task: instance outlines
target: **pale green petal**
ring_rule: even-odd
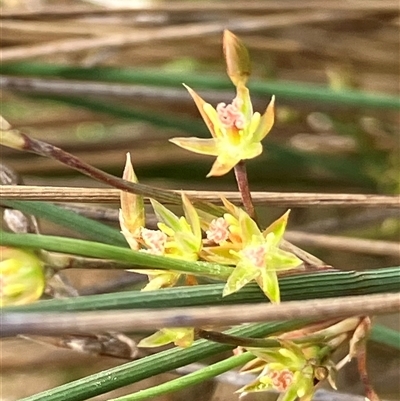
[[[275,103],[275,96],[273,96],[265,112],[261,118],[260,121],[259,125],[256,131],[254,132],[253,139],[255,142],[259,142],[263,140],[268,133],[269,133],[273,126],[275,117],[274,105]]]
[[[227,73],[229,77],[235,86],[242,84],[243,86],[245,84],[250,74],[251,70],[250,56],[247,49],[243,43],[238,37],[228,30],[225,29],[223,36],[223,48],[227,69]]]
[[[193,260],[194,255],[197,255],[201,248],[201,241],[199,245],[198,237],[197,239],[193,234],[192,234],[185,232],[176,232],[174,238],[175,236],[175,241],[180,251],[184,254],[189,254],[186,256],[190,257],[190,260]],[[198,260],[196,256],[194,260]]]
[[[280,395],[277,400],[278,401],[295,401],[298,399],[297,392],[297,386],[295,382],[294,384],[292,384],[286,392],[281,394]]]
[[[284,251],[278,248],[274,248],[273,252],[269,252],[267,264],[268,266],[267,268],[271,270],[278,271],[288,270],[293,269],[299,267],[303,262],[293,254],[289,252]]]
[[[213,247],[207,247],[202,249],[201,254],[201,258],[207,261],[222,264],[231,265],[235,265],[237,262],[237,258],[231,253],[232,247],[228,246],[217,246]]]
[[[218,156],[212,167],[210,171],[207,175],[207,177],[214,176],[221,176],[229,172],[241,159],[241,158],[232,158],[228,155],[224,155],[222,156]]]
[[[232,220],[232,217],[238,219],[241,209],[232,203],[223,196],[221,195],[220,197],[226,210],[228,211],[231,216],[227,215],[225,218],[228,222],[230,224],[234,224],[239,222],[233,221],[229,221]]]
[[[241,84],[237,86],[237,97],[242,100],[243,104],[241,108],[241,112],[243,113],[245,117],[247,122],[251,122],[250,121],[253,115],[253,109],[249,91],[247,87],[245,85]]]
[[[286,228],[289,216],[290,210],[289,210],[279,218],[276,220],[266,229],[262,232],[265,238],[271,231],[274,235],[274,238],[272,242],[272,245],[277,246],[282,239]]]
[[[224,135],[225,130],[222,126],[217,112],[215,108],[211,105],[207,103],[203,104],[203,109],[213,127],[213,134],[212,136],[217,139],[223,137]]]
[[[0,307],[29,304],[39,299],[42,294],[45,287],[45,280],[42,263],[34,254],[28,251],[23,251],[18,249],[2,246],[0,256]]]
[[[194,329],[192,328],[164,328],[166,329],[161,329],[172,338],[175,345],[182,347],[188,347],[193,344],[194,338]]]
[[[169,227],[175,231],[179,231],[181,229],[181,225],[178,217],[164,206],[157,201],[153,199],[150,199],[151,203],[155,213],[158,219]]]
[[[196,209],[185,194],[182,194],[183,209],[184,209],[185,216],[188,222],[195,237],[198,241],[197,248],[201,247],[202,238],[200,222],[200,219]]]
[[[177,138],[173,138],[169,140],[171,142],[184,149],[200,154],[215,156],[219,155],[215,140],[213,138],[209,139],[205,139],[193,137],[179,137]]]
[[[253,135],[254,133],[257,129],[260,123],[261,116],[260,113],[256,112],[252,115],[248,128],[247,127],[248,134],[252,139],[253,140],[254,140]]]
[[[170,272],[164,273],[164,272],[160,274],[158,273],[155,275],[151,275],[149,271],[146,272],[148,273],[150,280],[149,278],[149,283],[141,290],[144,291],[152,291],[157,290],[162,288],[166,288],[173,287],[176,283],[178,280],[180,276],[180,274],[176,273],[168,273]]]
[[[252,243],[253,241],[253,237],[261,237],[262,239],[262,235],[257,225],[254,220],[252,220],[248,214],[242,210],[241,209],[239,216],[239,220],[241,235],[244,247]]]
[[[191,328],[166,328],[160,330],[152,335],[144,339],[139,342],[138,347],[147,348],[152,348],[162,346],[168,344],[172,342],[177,346],[186,347],[190,346],[193,342],[194,338],[194,330]]]
[[[280,303],[280,292],[278,280],[277,275],[275,271],[270,271],[263,269],[260,276],[256,280],[262,290],[272,303]]]
[[[204,106],[209,105],[212,109],[212,106],[205,102],[194,90],[187,86],[188,85],[182,84],[186,88],[193,99],[202,117],[210,132],[213,137],[215,137],[214,126],[214,124],[205,110]]]
[[[257,379],[250,383],[237,390],[236,389],[236,393],[242,393],[239,398],[242,398],[242,395],[245,395],[249,393],[258,392],[263,392],[272,389],[272,385],[271,384],[262,382],[258,377]]]
[[[240,158],[243,160],[252,159],[258,156],[262,153],[263,149],[263,148],[260,142],[252,142],[254,143],[246,144],[241,151]]]
[[[240,262],[229,277],[223,291],[223,297],[238,291],[248,283],[254,279],[260,274],[260,270],[248,265]]]
[[[138,343],[138,347],[148,348],[152,348],[162,346],[170,343],[174,340],[169,333],[163,332],[165,331],[160,330],[152,335],[143,339]]]

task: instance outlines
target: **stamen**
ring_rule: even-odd
[[[272,383],[275,389],[282,392],[286,391],[293,381],[293,373],[290,371],[286,369],[279,371],[274,371],[270,372],[268,376],[272,379]]]
[[[265,266],[265,262],[266,250],[264,246],[260,245],[261,246],[253,247],[249,247],[243,250],[242,252],[242,256],[243,256],[249,260],[255,267],[263,268]]]
[[[244,115],[240,110],[243,102],[239,98],[235,98],[231,104],[226,105],[226,103],[219,103],[216,108],[217,113],[220,121],[222,125],[226,128],[235,128],[239,130],[244,129],[245,125],[245,119]]]
[[[152,254],[159,255],[163,255],[165,250],[165,246],[167,239],[167,235],[159,230],[150,230],[143,227],[141,231],[141,236],[147,247],[148,245],[148,252]]]
[[[220,244],[225,241],[229,238],[229,224],[224,218],[220,217],[221,218],[213,219],[209,227],[209,230],[206,231],[207,239],[217,244]]]

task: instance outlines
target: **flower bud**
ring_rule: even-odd
[[[45,285],[45,281],[42,263],[33,253],[13,248],[2,246],[0,249],[0,307],[15,305],[20,305],[30,303],[38,299],[43,293]]]
[[[251,72],[250,60],[248,52],[246,48],[240,39],[230,31],[226,30],[225,29],[223,37],[223,47],[227,68],[227,73],[234,85],[237,86],[240,84],[245,84]]]

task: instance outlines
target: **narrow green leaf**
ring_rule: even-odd
[[[388,346],[396,349],[400,351],[400,332],[396,330],[391,329],[388,327],[381,325],[377,324],[372,327],[372,329],[368,339]]]
[[[169,72],[161,69],[125,69],[109,67],[95,67],[91,68],[62,65],[27,62],[1,64],[0,69],[1,74],[8,74],[24,76],[34,76],[43,77],[47,76],[60,77],[67,79],[77,79],[150,85],[177,88],[184,82],[199,89],[231,89],[233,84],[224,76],[205,74],[186,74]],[[370,107],[396,109],[400,110],[400,100],[397,96],[378,93],[368,93],[354,90],[336,91],[325,86],[286,81],[270,81],[252,80],[249,85],[252,95],[269,96],[273,92],[278,98],[311,101],[317,104],[321,102],[334,104],[335,106],[342,105],[361,107]]]
[[[107,259],[129,262],[136,266],[151,268],[161,270],[171,270],[177,272],[217,278],[222,279],[227,278],[232,271],[231,267],[208,263],[199,261],[193,262],[150,254],[129,249],[110,245],[62,237],[30,234],[15,234],[2,231],[0,234],[0,244],[5,245],[30,248],[39,249],[64,253],[69,253],[82,256]]]
[[[230,370],[243,365],[255,358],[252,354],[247,352],[241,355],[234,356],[213,364],[189,374],[154,387],[148,388],[132,394],[109,400],[112,401],[140,401],[177,391],[202,382],[206,380],[210,379]]]
[[[24,306],[3,308],[2,313],[11,312],[78,311],[103,310],[176,307],[214,305],[243,304],[267,302],[266,297],[255,283],[250,283],[238,292],[226,297],[222,297],[223,284],[212,284],[190,287],[167,288],[150,292],[132,291],[108,294],[84,296],[72,298],[45,300]],[[361,271],[334,271],[293,275],[280,278],[281,297],[283,301],[310,299],[393,292],[398,292],[400,287],[400,266],[388,268],[372,269]],[[385,341],[393,347],[398,338],[390,331],[390,335]],[[381,332],[377,333],[373,331],[374,336],[379,335],[384,338]]]
[[[72,230],[92,240],[112,245],[127,247],[127,243],[120,231],[102,223],[87,218],[78,214],[55,205],[51,203],[34,201],[25,201],[5,200],[1,199],[1,204],[7,207],[17,209],[24,213],[33,215],[39,218],[43,218],[56,224]]]

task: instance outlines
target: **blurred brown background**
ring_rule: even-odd
[[[253,63],[254,106],[262,112],[273,93],[277,94],[277,123],[267,139],[263,156],[247,164],[252,190],[279,191],[399,194],[400,143],[399,122],[399,0],[275,1],[265,0],[231,1],[91,0],[1,0],[2,77],[1,114],[14,126],[65,149],[94,165],[121,176],[126,152],[130,150],[136,171],[142,183],[177,189],[235,190],[233,174],[222,178],[205,179],[213,159],[184,151],[167,142],[168,138],[185,135],[208,136],[191,99],[179,82],[186,82],[212,104],[233,99],[234,93],[225,75],[221,46],[221,32],[227,27],[241,37],[249,49]],[[11,401],[121,363],[110,358],[88,357],[19,339],[7,339],[1,343],[2,400]],[[319,233],[337,234],[363,238],[399,241],[400,221],[398,214],[388,210],[341,208],[294,208],[290,228]],[[1,160],[22,175],[27,185],[102,186],[52,161],[2,148]],[[374,383],[384,399],[400,399],[400,354],[371,342],[369,360]],[[307,247],[309,251],[336,267],[344,269],[363,269],[396,265],[399,258],[329,250],[328,246],[324,248]],[[187,398],[218,401],[236,399],[235,385],[214,382],[162,398],[162,400],[179,400]],[[362,389],[352,364],[340,375],[340,391],[362,394]],[[79,289],[94,286],[93,275],[70,271],[70,279]],[[262,222],[269,222],[283,211],[278,208],[260,208]],[[99,273],[95,278],[96,285],[116,277],[116,273]],[[399,316],[392,316],[380,321],[394,328],[399,328]],[[171,375],[140,383],[141,388],[163,382]],[[59,228],[42,222],[42,232],[59,233]],[[266,400],[264,394],[251,399]],[[125,394],[127,388],[112,394]],[[95,399],[104,400],[112,396],[102,396]]]

